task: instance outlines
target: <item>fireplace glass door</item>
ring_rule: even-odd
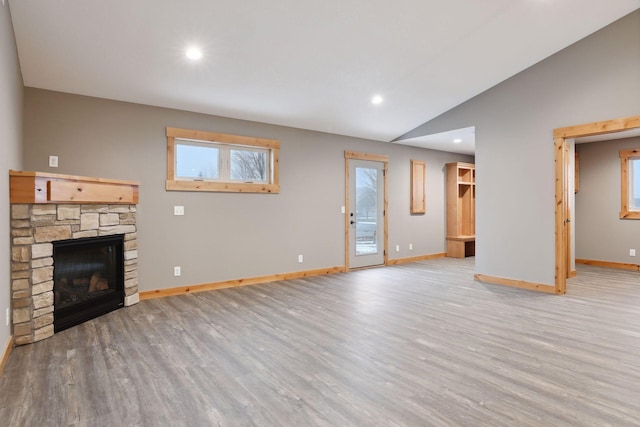
[[[114,310],[124,305],[124,282],[123,235],[109,236],[67,240],[54,242],[54,330],[57,332]]]

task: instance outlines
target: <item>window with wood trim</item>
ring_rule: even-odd
[[[411,168],[411,175],[410,179],[411,187],[410,210],[410,214],[422,214],[426,213],[425,187],[426,161],[410,160]]]
[[[177,191],[245,192],[250,193],[279,193],[278,168],[279,141],[275,140],[167,127],[167,174],[166,189]]]
[[[621,204],[620,219],[640,219],[640,149],[633,150],[624,150],[620,151],[621,167]]]

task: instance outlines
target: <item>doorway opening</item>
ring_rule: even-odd
[[[555,185],[555,294],[566,294],[566,282],[571,273],[571,265],[574,259],[574,255],[571,249],[571,224],[572,212],[569,195],[572,190],[572,170],[571,139],[621,132],[640,128],[640,116],[633,116],[624,118],[554,129]]]

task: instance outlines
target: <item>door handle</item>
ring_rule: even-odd
[[[351,220],[350,223],[351,225],[355,224],[355,221]]]

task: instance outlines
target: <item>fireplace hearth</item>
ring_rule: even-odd
[[[124,261],[123,254],[124,234],[110,236],[65,240],[53,242],[54,290],[54,331],[58,332],[122,307],[124,303]]]

